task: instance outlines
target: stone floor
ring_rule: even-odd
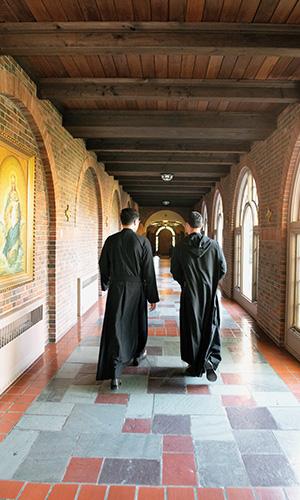
[[[122,378],[122,388],[116,393],[111,393],[108,382],[95,383],[95,374],[104,304],[103,299],[57,344],[48,345],[43,357],[0,398],[0,498],[40,499],[171,500],[197,500],[300,499],[300,364],[286,353],[281,351],[263,337],[253,320],[233,302],[222,299],[222,324],[223,358],[217,383],[210,383],[204,378],[185,377],[183,373],[184,363],[180,360],[178,328],[179,289],[169,275],[167,262],[157,263],[161,303],[149,318],[148,356],[138,368],[128,367]]]

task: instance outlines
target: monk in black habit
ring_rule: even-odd
[[[203,221],[200,213],[194,211],[190,215],[186,225],[187,235],[179,245],[175,247],[171,262],[171,272],[174,278],[181,286],[180,317],[180,336],[181,358],[189,364],[185,374],[192,376],[201,376],[206,372],[207,379],[212,382],[217,380],[216,370],[221,360],[220,329],[220,314],[217,293],[218,284],[226,272],[226,262],[222,250],[217,241],[211,239],[202,234]]]
[[[136,234],[139,224],[139,214],[131,208],[124,208],[121,213],[122,231],[107,238],[101,253],[99,264],[102,290],[108,290],[97,371],[97,380],[111,379],[111,389],[117,389],[121,383],[120,379],[123,367],[131,363],[137,366],[139,358],[145,357],[145,348],[147,340],[147,300],[150,304],[150,311],[154,310],[159,299],[153,262],[152,249],[149,240]]]

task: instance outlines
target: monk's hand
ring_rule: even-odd
[[[149,308],[150,311],[154,311],[156,308],[156,303],[150,303]]]

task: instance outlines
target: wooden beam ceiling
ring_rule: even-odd
[[[110,138],[164,138],[168,139],[183,138],[192,139],[215,138],[227,139],[260,140],[268,136],[274,129],[276,125],[276,119],[273,114],[264,113],[218,112],[169,112],[149,111],[141,112],[121,111],[71,110],[64,114],[64,126],[76,137],[91,138],[95,137]]]
[[[134,101],[148,99],[166,99],[174,101],[186,100],[191,101],[219,101],[223,99],[230,102],[282,103],[287,104],[300,102],[300,82],[287,82],[277,81],[273,82],[263,81],[212,80],[208,81],[193,79],[160,79],[90,78],[42,78],[39,82],[39,97],[58,100],[75,99],[104,101],[108,98],[123,99]]]
[[[279,56],[300,57],[300,32],[298,26],[289,24],[284,25],[268,24],[212,23],[145,22],[136,23],[112,22],[83,22],[34,22],[0,23],[0,54],[7,54],[15,56],[34,55],[62,55],[129,54],[179,54],[247,56]]]

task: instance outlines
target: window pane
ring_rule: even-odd
[[[243,222],[242,235],[242,289],[242,293],[250,300],[252,300],[253,269],[253,218],[251,209],[249,205],[245,211]]]

